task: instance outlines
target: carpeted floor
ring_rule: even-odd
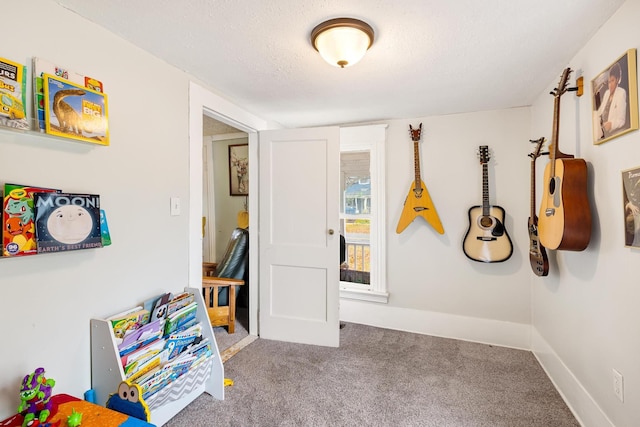
[[[579,425],[532,354],[525,351],[396,331],[348,323],[341,331],[341,344],[338,349],[258,339],[239,352],[225,363],[225,375],[236,383],[225,389],[225,401],[219,401],[206,394],[202,395],[172,419],[166,426],[365,426],[452,426],[558,427]]]
[[[215,327],[213,330],[220,353],[224,351],[248,336],[248,308],[244,307],[237,307],[236,312],[235,331],[232,335],[227,332],[227,327]]]

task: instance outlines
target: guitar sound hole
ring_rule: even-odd
[[[550,194],[554,194],[555,191],[556,183],[555,179],[551,179],[550,183],[549,184],[549,192]]]
[[[483,227],[488,228],[492,226],[493,225],[493,221],[491,217],[487,216],[485,216],[480,219],[480,225]]]

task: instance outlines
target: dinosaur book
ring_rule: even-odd
[[[64,79],[45,73],[43,77],[45,112],[45,129],[48,134],[69,138],[102,145],[109,145],[108,111],[106,94],[88,88]]]
[[[39,57],[34,57],[32,61],[34,88],[33,93],[34,97],[34,115],[37,119],[38,127],[41,132],[45,132],[45,110],[43,76],[44,72],[99,92],[104,92],[103,86],[101,82],[90,77],[82,75],[62,66],[58,65]]]

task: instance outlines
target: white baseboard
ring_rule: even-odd
[[[530,339],[530,325],[433,312],[395,307],[352,300],[340,299],[340,320],[384,328],[448,338],[527,350],[531,350]]]
[[[587,427],[605,427],[616,427],[606,415],[583,386],[539,333],[532,326],[532,351],[535,356],[572,412],[581,425]]]

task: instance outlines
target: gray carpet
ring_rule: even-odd
[[[215,327],[213,330],[220,353],[229,348],[240,341],[248,335],[248,308],[244,307],[237,307],[236,312],[235,331],[232,335],[227,332],[227,327]]]
[[[258,339],[225,362],[225,377],[233,379],[235,384],[225,389],[225,401],[219,401],[206,394],[199,397],[170,421],[166,426],[412,426],[551,426],[558,427],[579,425],[534,357],[530,352],[396,331],[349,323],[341,332],[341,348],[328,348]]]

